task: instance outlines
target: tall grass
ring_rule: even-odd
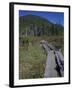
[[[19,78],[22,79],[38,78],[42,78],[44,74],[45,69],[46,57],[46,56],[41,46],[40,48],[40,45],[36,44],[34,44],[36,45],[29,44],[28,48],[26,50],[26,47],[20,47],[19,51],[20,49],[20,53],[19,57],[20,55],[19,59],[20,58],[19,62],[20,64],[19,69],[20,73]]]
[[[44,36],[40,37],[30,36],[25,37],[27,36],[20,36],[19,40],[20,40],[22,44],[20,44],[19,51],[19,79],[24,79],[39,78],[43,78],[44,76],[45,66],[47,57],[45,52],[41,46],[40,45],[40,40],[46,40],[47,41],[57,48],[60,48],[62,50],[62,54],[64,50],[64,37],[62,36],[48,36],[50,37]]]

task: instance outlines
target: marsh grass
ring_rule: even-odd
[[[22,47],[24,46],[20,47],[19,51],[20,49],[20,53],[19,57],[20,55],[19,59],[20,59],[19,61],[20,65],[19,67],[20,71],[19,69],[20,73],[19,78],[22,79],[38,78],[42,78],[44,74],[45,64],[46,60],[46,56],[41,46],[37,44],[31,45],[33,44],[29,44],[29,46],[27,47]]]
[[[64,42],[63,44],[64,40],[63,36],[51,36],[47,37],[47,36],[38,37],[30,36],[31,37],[27,36],[27,37],[22,36],[18,39],[23,41],[21,43],[23,44],[20,44],[19,49],[19,79],[26,79],[39,78],[43,78],[44,76],[45,67],[47,56],[45,52],[41,46],[40,45],[40,40],[45,40],[52,44],[54,46],[61,49],[63,54],[64,49]]]

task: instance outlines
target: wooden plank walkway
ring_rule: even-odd
[[[52,77],[58,77],[58,76],[57,72],[55,68],[56,68],[55,57],[54,52],[53,51],[49,51],[47,58],[45,71],[44,76],[45,78]]]
[[[64,75],[64,59],[62,54],[59,50],[58,52],[57,49],[54,49],[56,48],[51,45],[46,42],[48,41],[43,40],[39,43],[41,43],[43,48],[44,48],[47,54],[47,58],[45,70],[44,76],[45,78],[52,77],[63,77]]]

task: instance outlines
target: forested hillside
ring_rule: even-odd
[[[20,30],[20,35],[23,35],[28,36],[26,35],[31,36],[29,35],[34,36],[39,36],[48,35],[46,36],[55,35],[63,35],[63,31],[64,33],[63,28],[64,30],[63,26],[59,25],[61,24],[56,24],[52,23],[49,21],[39,16],[29,15],[25,15],[27,16],[20,16],[19,19],[19,25],[20,29],[19,32]]]

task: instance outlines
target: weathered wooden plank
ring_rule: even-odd
[[[46,78],[53,77],[58,77],[58,74],[55,68],[56,68],[55,56],[53,51],[51,51],[53,50],[49,51],[47,58],[45,71],[44,77]]]
[[[57,65],[59,68],[58,74],[59,72],[60,74],[60,76],[63,77],[64,75],[64,59],[62,53],[59,51],[55,51],[55,54]]]

